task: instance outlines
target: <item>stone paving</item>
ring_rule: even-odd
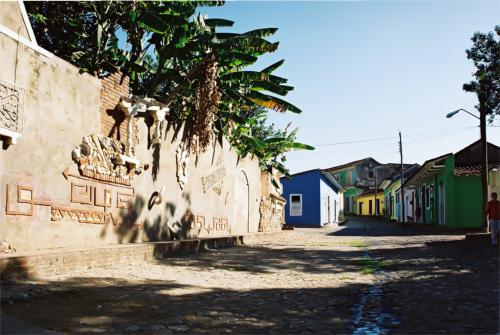
[[[210,333],[265,334],[299,334],[366,333],[415,333],[424,334],[445,333],[460,334],[465,333],[496,334],[499,329],[499,253],[484,240],[466,241],[463,235],[435,235],[426,230],[403,227],[372,220],[352,219],[346,226],[317,229],[299,229],[261,236],[241,247],[210,251],[200,254],[123,267],[117,266],[106,269],[91,269],[62,276],[48,276],[15,285],[4,286],[2,292],[2,310],[12,318],[61,333],[135,333],[184,334]],[[394,315],[394,320],[380,317],[374,328],[366,327],[365,313]],[[3,320],[2,334],[12,330]],[[379,284],[381,290],[372,290]]]

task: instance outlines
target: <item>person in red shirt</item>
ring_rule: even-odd
[[[498,247],[498,237],[500,229],[500,201],[497,200],[497,193],[493,192],[491,195],[491,199],[488,203],[486,209],[486,214],[489,218],[491,235],[492,242],[494,247]]]

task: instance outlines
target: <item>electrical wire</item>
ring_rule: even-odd
[[[355,140],[339,142],[328,143],[318,144],[312,145],[315,147],[320,147],[340,145],[353,144],[364,143],[368,142],[383,141],[396,140],[399,138],[396,136],[384,137],[364,139]],[[453,133],[465,131],[477,128],[477,126],[469,126],[467,127],[459,128],[442,130],[423,132],[404,135],[401,137],[405,138],[435,134],[439,136],[449,133]]]

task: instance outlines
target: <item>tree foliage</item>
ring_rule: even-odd
[[[241,157],[252,155],[256,156],[260,162],[261,169],[270,172],[275,169],[288,177],[288,172],[284,165],[286,161],[286,153],[293,150],[313,150],[312,146],[296,142],[298,128],[290,130],[290,124],[283,130],[275,128],[275,124],[267,125],[267,110],[258,106],[244,112],[241,116],[242,120],[233,124],[233,128],[228,139],[231,145],[235,148]]]
[[[221,139],[226,136],[232,144],[239,146],[238,152],[242,155],[250,154],[260,158],[262,168],[274,167],[286,171],[280,160],[285,149],[290,150],[295,148],[312,149],[308,146],[294,145],[295,132],[288,133],[280,149],[263,151],[265,139],[254,137],[257,124],[264,131],[266,126],[262,122],[265,110],[300,113],[300,109],[281,98],[294,88],[286,85],[287,79],[272,74],[283,64],[282,60],[259,71],[249,71],[244,69],[255,63],[260,56],[277,50],[278,44],[265,39],[276,32],[277,28],[261,28],[242,33],[218,32],[221,27],[230,27],[235,23],[227,19],[214,18],[210,19],[197,13],[202,6],[218,6],[224,3],[219,1],[138,1],[128,2],[109,1],[103,2],[28,2],[27,7],[35,33],[42,46],[76,65],[83,71],[98,76],[117,71],[129,76],[132,94],[154,98],[170,107],[170,116],[185,124],[186,140],[189,146],[200,145],[197,149],[206,150],[213,131]],[[242,131],[255,122],[253,131],[249,133]],[[278,148],[278,140],[273,145],[267,148]]]
[[[500,25],[495,27],[495,32],[483,33],[476,32],[472,38],[473,46],[466,51],[468,59],[472,60],[476,68],[473,75],[475,79],[472,81],[463,85],[465,91],[477,93],[479,103],[476,107],[480,113],[482,112],[489,117],[491,123],[496,115],[500,115]]]

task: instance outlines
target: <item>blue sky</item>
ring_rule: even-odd
[[[382,162],[399,162],[397,139],[399,129],[403,134],[405,162],[420,163],[435,156],[450,152],[455,152],[479,138],[478,121],[463,112],[450,119],[444,118],[447,112],[463,107],[474,113],[475,95],[462,91],[462,84],[472,79],[471,74],[474,69],[464,52],[472,45],[470,39],[475,31],[490,31],[500,23],[500,2],[434,1],[408,2],[378,1],[335,2],[269,1],[228,1],[224,7],[202,9],[210,18],[219,17],[233,20],[237,23],[229,30],[239,32],[266,27],[276,27],[280,29],[272,39],[281,43],[278,51],[259,60],[258,67],[264,67],[284,57],[285,63],[276,73],[287,78],[295,89],[286,99],[303,109],[302,115],[271,113],[270,120],[283,128],[289,122],[299,128],[299,141],[318,146],[314,152],[293,152],[288,155],[287,167],[293,172],[320,167],[327,167],[370,156]],[[500,128],[488,127],[488,140],[500,146]],[[367,142],[325,146],[319,144],[356,141],[365,139],[378,139]]]

